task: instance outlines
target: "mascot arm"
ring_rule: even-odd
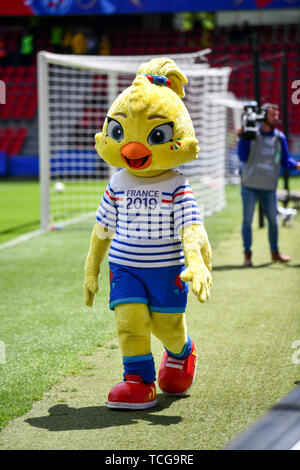
[[[91,237],[90,245],[86,260],[85,266],[85,270],[84,291],[85,302],[87,306],[92,306],[94,296],[98,290],[98,278],[100,270],[100,265],[103,260],[108,248],[109,248],[111,241],[114,232],[101,225],[96,223],[93,230]]]
[[[181,229],[181,237],[185,259],[186,269],[181,274],[181,279],[186,282],[191,280],[193,292],[201,303],[210,298],[210,289],[212,282],[210,270],[212,269],[211,261],[212,255],[210,244],[203,224],[187,225]]]

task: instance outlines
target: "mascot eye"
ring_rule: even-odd
[[[110,118],[108,118],[107,132],[107,136],[108,136],[119,142],[123,139],[124,135],[124,132],[122,127],[120,123]]]
[[[167,123],[169,124],[164,124],[156,127],[151,131],[148,137],[148,143],[151,145],[155,145],[162,144],[168,142],[172,140],[173,134],[173,128],[174,124],[172,123]]]

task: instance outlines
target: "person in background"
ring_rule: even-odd
[[[0,65],[5,65],[7,60],[7,51],[5,37],[2,35],[0,35]]]
[[[68,28],[64,31],[62,39],[61,46],[62,53],[67,54],[71,54],[72,52],[72,44],[73,34],[73,30],[72,28]]]
[[[34,49],[34,37],[33,33],[29,30],[25,30],[21,38],[20,49],[20,53],[21,63],[24,65],[30,65],[32,61]]]
[[[61,53],[62,51],[62,42],[63,28],[60,26],[56,25],[51,28],[51,30],[50,43],[55,53]]]
[[[87,39],[83,31],[82,30],[78,30],[74,35],[72,38],[71,45],[72,49],[72,53],[78,55],[83,54],[87,54],[88,50],[87,45]]]
[[[98,40],[97,39],[93,30],[89,28],[89,29],[86,30],[86,35],[87,49],[87,53],[90,55],[97,55]]]
[[[100,39],[99,46],[99,55],[110,55],[111,50],[111,46],[109,38],[109,36],[105,34],[103,34]]]
[[[252,140],[247,140],[240,137],[238,144],[238,153],[241,164],[241,191],[243,207],[243,213],[242,234],[245,258],[244,261],[244,266],[252,266],[252,254],[251,250],[252,240],[252,230],[251,226],[256,203],[259,199],[261,203],[264,213],[268,220],[268,233],[271,255],[272,260],[284,263],[290,261],[290,257],[279,252],[278,235],[277,208],[277,202],[276,191],[280,174],[281,167],[300,170],[300,162],[297,163],[289,154],[287,141],[285,136],[280,130],[275,127],[279,120],[279,109],[276,104],[266,103],[262,108],[265,113],[265,117],[259,128],[256,138]]]

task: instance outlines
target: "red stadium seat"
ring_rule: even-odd
[[[190,52],[201,48],[202,30],[193,30],[186,32],[179,32],[166,28],[151,34],[135,26],[128,29],[106,29],[111,41],[111,53],[115,55],[134,55],[138,54],[161,55]],[[212,43],[212,53],[208,57],[209,62],[218,66],[228,66],[235,67],[230,76],[229,88],[240,98],[253,98],[252,46],[250,36],[241,44],[230,44],[230,28],[218,27],[209,33],[209,38]],[[9,85],[7,96],[7,104],[0,107],[0,116],[2,120],[9,119],[14,119],[17,127],[20,120],[30,120],[37,114],[37,85],[36,64],[28,66],[0,66],[0,79],[5,79]],[[300,32],[300,25],[295,25],[259,26],[249,28],[257,32],[261,57],[271,56],[285,50],[287,54],[287,62],[289,97],[291,97],[291,82],[300,78],[300,56],[299,52]],[[275,100],[280,104],[282,63],[281,57],[276,60],[270,58],[270,60],[262,61],[261,82],[261,94],[268,100]],[[107,85],[103,78],[95,79],[93,84],[94,92],[98,98],[106,95]],[[20,38],[19,32],[7,35],[11,44],[17,44]],[[92,126],[96,118],[90,118],[84,110],[81,117],[86,126],[91,121]],[[298,112],[294,112],[295,105],[291,105],[289,101],[288,106],[289,116],[298,117]],[[38,40],[40,46],[47,50],[49,45],[47,38]],[[249,68],[245,63],[249,62]],[[94,110],[91,116],[95,116]]]

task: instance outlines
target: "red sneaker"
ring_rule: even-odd
[[[158,376],[158,383],[161,390],[170,395],[181,395],[187,392],[191,387],[193,383],[196,371],[197,355],[197,351],[193,342],[191,354],[183,359],[176,359],[169,355],[165,350],[163,357]]]
[[[125,381],[119,383],[112,388],[109,394],[107,405],[110,408],[133,409],[146,409],[155,406],[157,402],[156,397],[156,388],[154,382],[147,384],[142,381],[141,377],[134,375],[125,375]]]

